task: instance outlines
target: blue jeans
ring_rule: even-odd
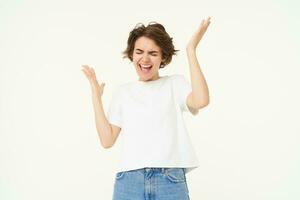
[[[184,168],[143,168],[135,170],[125,171],[116,173],[115,178],[114,188],[113,195],[113,200],[189,200],[189,193]]]

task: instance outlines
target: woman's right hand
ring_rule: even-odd
[[[106,83],[101,83],[101,84],[100,86],[97,80],[95,72],[93,68],[88,66],[89,65],[82,65],[83,69],[82,70],[89,81],[92,88],[92,91],[98,93],[96,94],[100,94],[102,96],[105,84]]]

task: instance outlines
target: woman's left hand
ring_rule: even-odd
[[[210,23],[210,21],[211,17],[206,18],[208,19],[203,19],[201,23],[201,24],[197,30],[194,34],[192,38],[190,39],[189,43],[188,43],[186,48],[189,50],[192,49],[190,50],[195,50],[197,46],[207,29]]]

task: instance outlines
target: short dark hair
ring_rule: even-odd
[[[163,25],[156,22],[151,22],[146,26],[141,23],[136,24],[135,28],[129,33],[129,35],[127,43],[127,48],[121,53],[124,55],[123,58],[129,58],[131,62],[132,60],[133,62],[133,52],[136,40],[141,37],[143,36],[153,40],[157,46],[159,46],[161,50],[162,56],[162,60],[161,64],[159,68],[163,68],[171,62],[173,54],[174,55],[176,55],[176,52],[180,50],[175,50],[174,47],[172,40],[173,40],[166,31]]]

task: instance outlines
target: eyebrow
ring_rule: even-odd
[[[149,53],[158,53],[158,51],[149,51]],[[137,48],[136,50],[143,51],[143,50]]]

